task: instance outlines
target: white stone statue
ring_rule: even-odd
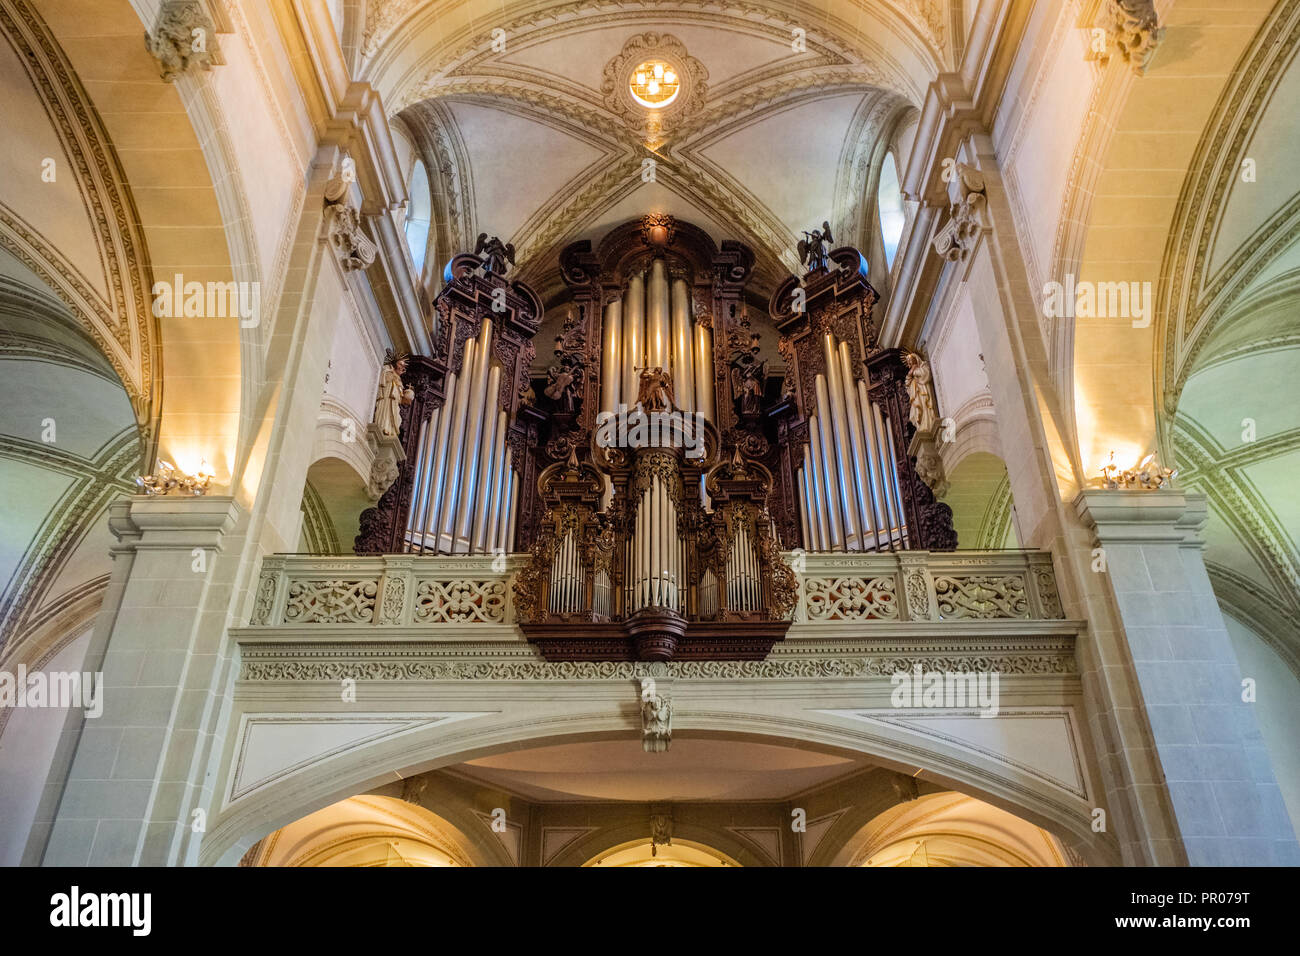
[[[401,423],[400,410],[402,406],[410,405],[415,397],[411,388],[404,388],[402,378],[407,366],[407,357],[398,357],[389,349],[381,374],[375,408],[374,423],[384,437],[398,437]]]
[[[938,416],[931,385],[932,377],[929,365],[919,354],[908,352],[903,360],[910,367],[905,381],[910,403],[909,419],[919,433],[932,433],[938,425]]]

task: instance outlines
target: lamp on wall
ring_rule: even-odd
[[[213,476],[209,471],[206,460],[201,461],[198,469],[194,475],[186,475],[169,462],[160,459],[155,474],[135,477],[135,482],[144,496],[163,496],[172,494],[184,496],[202,496],[207,493]]]
[[[1148,455],[1135,467],[1121,471],[1114,463],[1114,453],[1112,449],[1108,463],[1101,468],[1101,480],[1104,488],[1111,490],[1155,490],[1168,487],[1171,479],[1177,475],[1177,471],[1159,466],[1154,453]]]

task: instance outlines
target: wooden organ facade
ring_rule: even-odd
[[[544,311],[538,294],[472,254],[453,258],[436,302],[436,355],[413,358],[404,379],[416,397],[403,411],[401,476],[362,520],[357,553],[529,554],[513,585],[518,624],[549,660],[761,659],[784,637],[799,588],[784,553],[797,548],[816,551],[949,550],[956,546],[949,508],[936,502],[906,453],[911,436],[902,352],[879,347],[871,310],[878,299],[858,251],[845,247],[829,254],[830,266],[784,280],[767,302],[785,373],[774,372],[750,316],[757,293],[747,288],[755,257],[741,242],[716,243],[702,229],[664,216],[651,216],[616,227],[599,242],[570,244],[559,256],[564,289],[551,307],[564,317],[545,377],[536,375],[534,343]]]

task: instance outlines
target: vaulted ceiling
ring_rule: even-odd
[[[470,246],[480,231],[500,236],[516,246],[520,277],[546,294],[558,288],[558,250],[577,239],[597,239],[614,225],[652,212],[692,221],[715,237],[745,241],[757,253],[756,280],[762,290],[799,267],[795,247],[800,232],[830,219],[837,241],[863,246],[874,223],[873,184],[886,147],[947,57],[946,5],[919,0],[835,4],[814,12],[796,3],[717,4],[686,0],[651,2],[508,3],[461,18],[462,4],[426,4],[390,1],[373,6],[367,21],[365,75],[382,92],[434,175],[436,253],[442,257]],[[640,52],[667,49],[688,75],[681,102],[664,111],[662,130],[646,130],[652,110],[628,107],[621,95]]]

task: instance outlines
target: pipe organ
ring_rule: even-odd
[[[466,255],[455,257],[436,301],[438,355],[414,359],[406,378],[418,398],[403,414],[401,477],[363,520],[357,550],[471,555],[515,550],[530,554],[514,582],[516,615],[525,634],[547,659],[762,659],[785,633],[798,586],[782,550],[857,551],[955,547],[949,510],[934,500],[907,455],[906,368],[897,349],[880,349],[870,311],[877,298],[856,250],[839,248],[829,255],[834,266],[780,282],[765,308],[780,342],[773,349],[749,315],[764,312],[749,286],[756,260],[749,249],[665,216],[652,216],[617,227],[598,244],[575,242],[559,255],[563,291],[553,294],[551,316],[561,316],[551,362],[536,363],[532,342],[544,316],[540,298],[522,283],[508,281],[485,260]]]
[[[405,535],[406,550],[418,553],[468,554],[499,553],[509,550],[509,531],[516,509],[518,496],[508,436],[508,414],[487,399],[500,393],[502,365],[492,360],[493,322],[485,317],[478,337],[466,341],[461,370],[447,375],[447,398],[422,425],[415,463],[414,493]]]

